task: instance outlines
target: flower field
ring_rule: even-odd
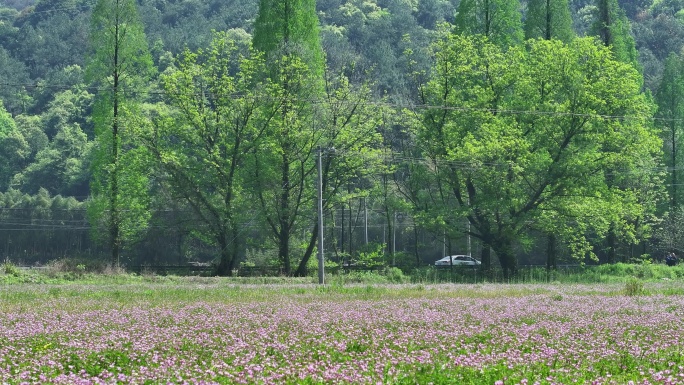
[[[669,384],[684,383],[684,290],[678,282],[648,286],[644,295],[626,296],[621,285],[477,285],[318,287],[305,285],[231,286],[215,283],[207,284],[98,286],[78,285],[21,285],[0,287],[0,384],[156,384],[161,383],[218,384],[535,384]]]

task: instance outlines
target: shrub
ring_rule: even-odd
[[[644,294],[644,285],[642,281],[635,277],[630,277],[627,281],[625,285],[625,289],[624,290],[626,295],[631,296],[635,296]]]
[[[391,283],[404,283],[408,281],[408,277],[405,276],[402,270],[397,267],[388,267],[384,269],[383,273]]]
[[[335,284],[341,285],[353,283],[374,284],[383,284],[388,283],[388,277],[383,274],[379,274],[378,272],[370,271],[350,271],[352,272],[337,275],[333,275],[330,283]]]
[[[10,275],[17,277],[21,275],[21,273],[18,267],[12,263],[8,261],[4,261],[2,269],[5,274]]]

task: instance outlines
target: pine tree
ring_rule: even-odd
[[[620,62],[630,64],[640,72],[640,64],[639,66],[635,43],[630,31],[631,27],[625,13],[620,7],[617,0],[597,0],[597,4],[596,17],[591,29],[590,33],[598,37],[603,45],[610,48],[616,60]],[[617,261],[617,243],[618,239],[617,232],[620,224],[614,221],[611,225],[609,233],[606,237],[606,245],[607,261],[612,263]],[[611,171],[607,177],[613,187],[624,189],[629,187],[620,185],[613,180],[616,173]]]
[[[567,43],[572,40],[575,36],[572,26],[572,20],[569,7],[567,0],[530,0],[528,3],[528,9],[524,27],[526,39],[541,38],[546,40],[557,39]]]
[[[142,25],[140,21],[134,0],[98,0],[91,17],[91,46],[86,73],[87,77],[98,90],[93,119],[95,123],[97,146],[94,164],[92,185],[93,203],[89,206],[91,220],[106,226],[111,250],[111,263],[118,266],[122,241],[141,227],[145,217],[144,198],[137,199],[145,184],[144,177],[136,171],[136,152],[131,149],[124,150],[125,132],[133,121],[128,119],[134,106],[132,92],[142,85],[141,81],[152,72],[152,63]]]
[[[620,7],[617,0],[597,0],[597,12],[596,17],[591,29],[590,33],[598,37],[605,46],[611,47],[616,59],[619,61],[632,64],[635,68],[639,69],[637,52],[634,39],[631,33],[631,27],[624,11]]]
[[[520,7],[519,2],[515,0],[462,0],[459,5],[455,23],[455,29],[456,33],[471,35],[484,35],[497,46],[504,48],[520,44],[523,40],[524,35],[522,27]]]
[[[308,65],[311,72],[317,76],[322,76],[324,68],[324,58],[319,36],[319,23],[315,7],[315,0],[260,0],[259,11],[254,26],[253,47],[269,56],[276,53],[288,55],[296,55]]]
[[[669,176],[671,207],[671,213],[680,205],[678,186],[680,174],[678,164],[681,163],[680,144],[683,137],[684,127],[682,123],[684,119],[684,64],[678,54],[672,53],[666,60],[661,82],[655,96],[658,106],[657,121],[662,129],[665,147],[666,163],[670,172]]]

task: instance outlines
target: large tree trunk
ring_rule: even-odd
[[[298,267],[294,273],[294,276],[301,277],[306,276],[308,272],[307,269],[308,262],[312,254],[318,238],[318,220],[315,221],[312,233],[303,257]]]
[[[290,262],[289,247],[290,233],[289,228],[286,223],[281,223],[281,230],[278,236],[278,250],[279,260],[281,261],[282,273],[287,276],[289,276],[291,272]]]
[[[512,240],[505,237],[502,237],[494,241],[492,247],[497,255],[502,268],[504,281],[507,281],[517,273],[517,260],[513,248],[513,244]]]
[[[491,278],[493,273],[491,259],[491,248],[488,244],[483,244],[481,252],[481,271],[485,278]]]
[[[280,198],[279,233],[277,234],[278,238],[278,255],[283,274],[289,276],[291,272],[289,248],[290,234],[290,225],[289,225],[291,213],[290,212],[290,166],[287,151],[284,151],[282,157],[283,165],[281,177],[281,186],[282,190]]]
[[[546,265],[547,271],[556,270],[557,266],[557,243],[555,235],[549,234],[547,238],[547,263]]]
[[[611,224],[611,227],[607,236],[607,251],[609,263],[616,263],[617,261],[616,244],[616,237],[614,229],[614,228]]]
[[[222,235],[218,237],[218,242],[220,249],[220,261],[217,267],[216,274],[219,276],[232,276],[233,270],[233,259],[232,254],[230,249],[229,251],[228,244],[226,234],[222,234]]]

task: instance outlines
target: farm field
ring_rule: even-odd
[[[0,384],[183,384],[428,384],[684,384],[684,283],[678,281],[654,282],[630,289],[629,284],[608,284],[346,285],[319,287],[307,284],[245,285],[219,279],[180,279],[164,283],[145,282],[122,284],[32,284],[0,285]]]

